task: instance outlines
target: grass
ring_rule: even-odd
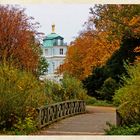
[[[97,106],[105,106],[110,107],[115,106],[113,104],[107,101],[98,100],[94,103],[90,105]]]
[[[86,101],[87,106],[88,105],[97,106],[104,106],[111,107],[115,105],[111,104],[113,103],[105,100],[97,100],[96,98],[92,97],[88,97]]]

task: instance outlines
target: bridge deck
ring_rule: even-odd
[[[111,122],[109,123],[115,124],[116,123],[116,119],[115,108],[111,107],[102,107],[88,106],[86,107],[87,113],[85,114],[78,115],[68,118],[64,119],[53,124],[36,133],[38,135],[103,135],[104,133],[104,129],[107,128],[106,122]]]

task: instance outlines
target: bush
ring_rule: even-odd
[[[56,81],[52,81],[46,80],[44,83],[45,87],[45,91],[47,98],[48,103],[46,104],[56,103],[54,102],[59,102],[67,100],[76,99],[82,100],[86,98],[87,97],[86,92],[86,90],[84,89],[82,84],[81,81],[80,81],[75,78],[68,75],[64,75],[64,76],[61,82],[60,83],[54,82]]]
[[[97,106],[101,106],[112,107],[113,106],[112,102],[104,100],[98,100],[92,105]]]
[[[36,119],[35,119],[37,114],[36,113],[35,109],[33,108],[27,108],[26,113],[27,111],[26,117],[24,119],[18,118],[18,120],[16,124],[15,123],[12,129],[14,130],[14,131],[16,135],[23,135],[28,134],[32,132],[37,130],[37,128],[36,123],[37,125]]]
[[[86,101],[87,106],[88,105],[97,106],[113,106],[112,102],[111,102],[104,100],[97,100],[97,99],[93,97],[87,96]]]
[[[83,84],[85,88],[86,88],[88,92],[86,93],[90,96],[92,96],[96,98],[97,99],[102,99],[102,98],[98,92],[96,92],[100,89],[104,82],[107,77],[107,73],[108,73],[105,67],[103,66],[101,67],[97,67],[93,69],[92,74],[93,75],[89,75],[84,81],[83,79]]]
[[[124,125],[124,126],[117,127],[113,125],[108,124],[110,125],[109,126],[110,128],[105,130],[107,136],[108,135],[139,135],[140,133],[140,124],[136,124],[128,126]]]
[[[45,101],[46,101],[46,97],[42,89],[43,87],[40,83],[31,73],[26,73],[28,72],[21,71],[11,66],[10,67],[6,65],[0,65],[0,125],[2,128],[5,127],[10,127],[15,123],[17,123],[18,119],[16,118],[25,118],[27,111],[26,113],[27,108],[35,108],[39,106],[44,105]]]
[[[119,110],[118,110],[123,119],[126,124],[133,123],[140,123],[140,87],[140,64],[137,65],[132,67],[128,67],[128,73],[130,77],[124,77],[122,78],[124,82],[124,86],[123,86],[118,90],[115,93],[114,99],[114,103],[115,105],[119,105]]]
[[[67,74],[65,74],[61,82],[62,87],[64,91],[63,99],[65,100],[76,99],[83,100],[88,96],[86,95],[87,91],[83,88],[83,85],[81,81]]]
[[[100,90],[98,91],[97,91],[100,95],[102,98],[102,99],[110,101],[112,101],[113,96],[115,91],[118,87],[118,85],[115,80],[110,77],[106,79],[103,84]]]
[[[24,117],[26,118],[23,120],[19,118],[17,124],[16,123],[12,129],[15,133],[15,135],[23,135],[28,134],[38,129],[36,127],[36,123],[32,118],[28,117]]]
[[[86,103],[87,105],[91,105],[97,102],[96,98],[89,96],[87,96]]]
[[[52,104],[50,103],[60,102],[64,100],[63,95],[64,97],[63,93],[64,95],[64,91],[62,87],[59,83],[57,83],[54,81],[46,80],[44,83],[45,89],[45,93],[47,97],[47,103],[45,104]]]

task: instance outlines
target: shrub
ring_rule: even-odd
[[[67,74],[65,74],[61,82],[62,87],[64,91],[63,99],[65,100],[76,99],[82,100],[86,98],[87,97],[86,93],[87,93],[85,89],[84,90],[83,85],[81,81]]]
[[[54,81],[46,80],[44,83],[45,89],[45,93],[47,97],[47,103],[45,104],[52,104],[50,103],[60,102],[64,100],[63,97],[64,91],[62,87],[59,83],[57,83]]]
[[[75,78],[68,75],[64,75],[64,77],[60,83],[54,82],[56,81],[52,81],[46,80],[44,83],[45,87],[45,91],[47,98],[47,102],[48,100],[47,104],[58,102],[64,101],[66,100],[77,99],[81,100],[86,98],[87,97],[86,92],[86,90],[84,89],[82,84],[80,80],[78,80]]]
[[[108,124],[110,125],[109,126],[110,128],[105,130],[107,136],[108,135],[139,135],[140,133],[140,124],[136,124],[128,126],[125,126],[127,125],[117,127],[113,125]]]
[[[86,104],[89,105],[91,105],[97,102],[96,98],[89,96],[87,96],[86,100]]]
[[[89,96],[88,95],[86,99],[86,103],[87,105],[100,106],[113,106],[112,102],[104,100],[97,100],[96,98]]]
[[[3,125],[7,125],[5,127],[10,127],[15,123],[18,121],[17,117],[24,118],[26,115],[26,110],[28,107],[35,108],[44,104],[46,97],[42,90],[43,86],[40,83],[31,73],[26,73],[28,72],[21,71],[11,66],[10,67],[6,65],[0,65],[0,126],[4,127]]]
[[[107,69],[103,66],[101,67],[97,67],[93,69],[92,74],[93,75],[89,75],[87,78],[86,77],[84,81],[83,79],[83,84],[84,86],[87,90],[87,94],[90,96],[92,96],[96,98],[96,99],[100,99],[102,98],[98,92],[96,92],[100,89],[104,82],[107,77],[108,70],[105,70]]]
[[[128,69],[128,73],[130,77],[122,77],[122,78],[124,81],[124,86],[123,86],[118,90],[115,93],[114,99],[114,103],[115,105],[119,105],[119,110],[118,110],[123,119],[126,124],[133,123],[140,123],[140,87],[140,64],[137,65],[132,67],[133,66],[126,68]]]
[[[98,100],[92,105],[97,106],[105,106],[108,107],[106,106],[110,107],[113,106],[112,102],[104,100]]]
[[[30,134],[28,133],[35,131],[33,130],[37,130],[35,121],[33,120],[31,119],[33,118],[27,117],[26,116],[24,120],[23,120],[19,118],[17,123],[16,123],[12,129],[15,133],[16,135],[20,135],[25,134],[23,135],[28,134]]]
[[[117,83],[113,78],[110,77],[106,79],[103,84],[100,90],[98,91],[97,91],[100,95],[102,98],[102,99],[110,101],[112,100],[115,90],[118,88],[118,84]]]

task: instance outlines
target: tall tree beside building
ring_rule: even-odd
[[[95,23],[96,27],[97,30],[101,32],[107,32],[108,34],[106,40],[112,42],[116,39],[118,40],[119,44],[119,49],[114,52],[113,52],[112,56],[108,59],[104,66],[98,68],[101,69],[105,75],[106,76],[101,75],[100,73],[93,69],[92,75],[87,78],[84,82],[89,94],[103,99],[107,99],[111,100],[115,90],[119,85],[123,83],[124,82],[120,80],[122,75],[127,74],[127,70],[125,69],[124,62],[128,64],[133,64],[137,61],[139,61],[140,53],[139,49],[140,49],[140,18],[140,6],[138,5],[98,5],[94,8],[96,9],[91,8],[91,12],[93,16],[92,21],[90,22]],[[111,87],[111,82],[109,82],[113,80],[113,81],[118,84],[114,87],[112,87],[112,92],[111,94],[106,90],[106,86]],[[94,15],[98,15],[95,18]],[[100,81],[97,79],[102,79]],[[98,81],[96,84],[95,81]],[[96,86],[97,84],[98,83],[98,87]]]
[[[140,33],[140,5],[95,5],[95,7],[91,8],[90,9],[90,17],[86,24],[87,30],[83,31],[83,33],[78,36],[69,47],[66,59],[64,64],[61,68],[61,72],[67,72],[76,77],[82,80],[89,76],[92,72],[92,71],[95,67],[104,65],[114,52],[120,48],[120,44],[124,35],[124,34],[133,37],[138,37]]]
[[[9,64],[11,63],[18,67],[19,68],[29,71],[36,72],[38,65],[40,53],[40,49],[39,44],[35,39],[38,35],[37,29],[38,23],[33,22],[33,18],[32,17],[28,17],[25,13],[25,9],[23,9],[17,6],[1,5],[0,6],[0,61],[5,63],[5,62]]]

